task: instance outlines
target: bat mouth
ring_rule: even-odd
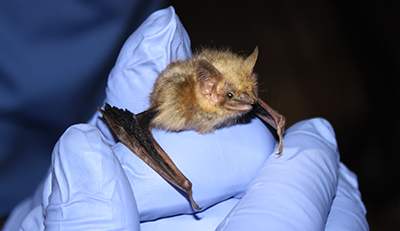
[[[230,103],[226,103],[225,106],[228,110],[244,113],[250,112],[253,108],[253,105],[251,103],[235,102],[228,102]]]

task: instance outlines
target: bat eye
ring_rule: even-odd
[[[232,97],[233,99],[234,94],[232,92],[228,92],[230,93],[227,93],[227,97],[231,99]]]

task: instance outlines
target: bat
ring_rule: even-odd
[[[135,115],[128,110],[124,110],[105,104],[104,110],[97,108],[101,113],[119,140],[167,181],[187,194],[192,205],[197,210],[201,209],[192,198],[192,184],[177,167],[153,137],[151,130],[154,128],[177,132],[185,130],[194,130],[200,134],[210,133],[219,128],[235,124],[244,115],[251,112],[271,126],[276,130],[279,140],[278,154],[283,152],[283,132],[286,121],[285,117],[281,115],[258,97],[257,76],[253,71],[258,55],[258,47],[256,47],[252,54],[247,57],[243,57],[228,50],[204,49],[196,54],[193,58],[170,63],[165,70],[161,72],[155,82],[153,90],[150,94],[150,106],[147,110]]]

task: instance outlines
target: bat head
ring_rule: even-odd
[[[252,105],[257,102],[257,76],[252,72],[258,56],[258,47],[256,47],[253,53],[246,58],[241,57],[229,51],[215,52],[204,57],[200,57],[197,63],[196,71],[198,82],[199,92],[206,100],[209,106],[217,108],[238,114],[244,114],[252,110],[253,106]]]

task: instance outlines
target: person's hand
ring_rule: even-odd
[[[193,184],[193,196],[195,201],[205,209],[215,204],[232,197],[241,197],[244,193],[248,184],[255,176],[262,165],[271,153],[276,143],[271,132],[264,126],[260,120],[254,119],[248,123],[217,130],[211,134],[201,135],[194,131],[168,132],[161,130],[153,130],[154,137],[179,168]],[[117,62],[109,77],[105,102],[118,108],[127,109],[136,114],[146,110],[149,106],[149,94],[158,75],[173,60],[191,58],[190,41],[183,27],[174,13],[172,8],[152,14],[151,19],[146,22],[129,38],[122,49]],[[124,169],[131,184],[139,210],[141,220],[145,221],[185,213],[191,214],[196,212],[182,192],[173,187],[122,144],[117,142],[113,149]],[[96,113],[90,123],[100,128],[111,145],[115,145],[115,140],[100,113]]]
[[[193,184],[193,198],[204,209],[200,213],[193,209],[184,194],[169,184],[122,144],[116,142],[100,114],[96,113],[89,123],[72,126],[62,136],[54,149],[50,173],[35,195],[15,209],[6,227],[17,227],[23,218],[22,226],[24,230],[43,230],[45,225],[46,229],[89,230],[176,230],[261,230],[320,230],[327,229],[336,230],[340,227],[357,227],[361,230],[366,230],[365,211],[359,195],[355,178],[339,161],[336,143],[332,128],[325,120],[317,119],[301,122],[289,129],[284,137],[284,152],[280,155],[273,154],[277,143],[269,130],[256,118],[247,123],[221,129],[212,134],[201,135],[191,131],[173,133],[157,130],[153,131],[155,138],[179,168]],[[149,105],[148,97],[157,76],[171,61],[191,57],[189,40],[172,7],[153,14],[127,41],[109,78],[106,102],[120,108],[126,108],[135,113],[146,110]]]

